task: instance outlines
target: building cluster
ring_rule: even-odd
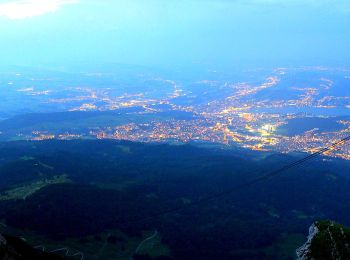
[[[89,138],[125,140],[147,142],[180,142],[185,143],[195,141],[208,142],[229,145],[238,145],[248,149],[266,151],[277,151],[285,153],[300,151],[311,153],[327,145],[340,139],[345,135],[350,133],[350,122],[343,120],[338,122],[344,126],[342,131],[324,133],[312,130],[297,136],[286,136],[279,132],[280,127],[288,123],[289,119],[304,116],[293,114],[270,112],[264,109],[273,109],[277,111],[283,108],[333,108],[339,105],[350,108],[350,97],[341,97],[325,96],[318,98],[320,91],[325,91],[334,87],[334,81],[321,77],[320,86],[296,87],[292,88],[296,96],[288,100],[256,98],[256,94],[276,87],[286,73],[285,69],[276,69],[276,75],[268,77],[261,85],[253,85],[246,83],[224,83],[223,87],[231,90],[232,94],[204,103],[193,104],[177,102],[180,97],[185,99],[189,93],[174,81],[157,78],[153,79],[171,87],[168,95],[158,99],[147,97],[145,93],[124,94],[119,96],[113,96],[109,89],[75,88],[76,96],[72,95],[66,98],[49,99],[49,103],[70,103],[75,105],[68,110],[74,111],[113,110],[133,107],[142,108],[142,112],[133,113],[148,114],[150,119],[148,122],[130,122],[108,127],[88,128],[78,133],[54,133],[38,131],[25,135],[27,139],[37,140]],[[190,112],[196,115],[194,119],[182,120],[173,118],[157,119],[157,113],[163,111],[158,105],[167,105],[167,109],[175,111]],[[339,149],[330,152],[326,155],[350,160],[350,145],[346,144]],[[207,85],[212,88],[216,86],[220,87],[220,83],[216,81],[203,80],[196,84]],[[32,88],[17,90],[26,93],[37,94]]]

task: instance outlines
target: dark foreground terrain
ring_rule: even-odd
[[[71,141],[13,142],[0,143],[0,215],[4,232],[25,238],[32,246],[44,248],[47,252],[67,247],[71,253],[82,252],[87,259],[143,259],[295,259],[295,249],[305,242],[308,228],[315,220],[330,219],[350,225],[350,194],[349,163],[341,160],[324,160],[320,158],[266,180],[239,189],[220,197],[208,200],[206,198],[247,182],[304,156],[299,153],[293,156],[249,152],[242,150],[226,150],[218,147],[202,148],[189,145],[164,145],[146,144],[118,141],[99,141],[77,140]]]

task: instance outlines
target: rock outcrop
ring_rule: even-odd
[[[350,259],[350,229],[342,225],[336,223],[332,221],[317,221],[310,227],[307,242],[302,246],[296,250],[297,258],[300,260],[322,260],[326,259],[331,260],[346,260]]]
[[[318,234],[319,230],[315,223],[314,223],[310,226],[309,230],[309,234],[307,238],[307,242],[302,246],[296,250],[297,256],[298,258],[296,259],[301,260],[305,260],[310,259],[309,257],[311,253],[311,245],[312,241],[317,234]]]

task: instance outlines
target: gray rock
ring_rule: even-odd
[[[296,250],[297,258],[299,260],[309,260],[313,259],[310,256],[310,249],[311,243],[314,237],[318,234],[319,230],[315,223],[311,225],[309,229],[309,234],[307,238],[307,242],[302,246]]]

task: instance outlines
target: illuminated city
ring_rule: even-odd
[[[162,93],[125,93],[121,95],[113,95],[113,88],[107,88],[79,87],[66,89],[77,94],[66,97],[51,98],[55,91],[51,89],[19,88],[16,92],[29,96],[40,97],[41,102],[56,106],[63,106],[66,111],[98,112],[126,110],[121,121],[114,124],[106,122],[98,126],[84,125],[84,129],[76,130],[69,129],[58,131],[34,129],[30,132],[23,132],[17,133],[17,138],[31,140],[91,138],[127,140],[145,142],[206,142],[228,146],[236,146],[259,151],[278,151],[284,153],[299,151],[311,153],[324,146],[340,139],[350,133],[350,117],[340,118],[328,115],[327,112],[340,108],[346,113],[350,114],[349,106],[350,100],[349,96],[333,95],[328,93],[337,87],[335,81],[341,76],[349,82],[348,71],[343,69],[335,71],[340,75],[333,79],[333,71],[325,68],[304,68],[294,69],[278,68],[273,71],[272,75],[266,75],[259,84],[252,84],[248,82],[221,82],[213,80],[202,80],[194,83],[189,87],[183,86],[174,80],[167,80],[160,77],[152,77],[146,80],[163,86]],[[287,81],[290,73],[297,75],[301,72],[305,73],[317,71],[321,76],[311,84],[306,84],[301,81],[300,86],[291,84],[287,90],[294,94],[290,98],[269,99],[259,95],[267,91],[279,91],[280,85]],[[315,127],[294,135],[289,135],[281,130],[292,120],[302,119],[304,123],[315,117],[326,120],[334,118],[339,128],[323,131]],[[338,150],[329,152],[328,156],[350,160],[350,145],[345,145]],[[193,98],[199,98],[206,95],[206,89],[212,89],[219,98],[205,102],[185,102]],[[186,118],[160,115],[168,112],[189,114]],[[309,112],[299,113],[299,109],[304,112],[308,109],[318,110],[322,113],[316,116]],[[199,93],[194,94],[194,89],[202,87]],[[13,81],[9,81],[10,87],[14,88]],[[14,76],[19,78],[21,73]],[[323,74],[332,76],[327,78]],[[99,73],[96,77],[102,77]]]

